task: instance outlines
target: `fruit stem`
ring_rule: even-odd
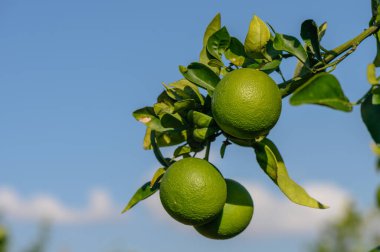
[[[354,38],[331,50],[326,53],[323,62],[320,62],[315,65],[315,69],[321,68],[324,69],[323,66],[329,63],[348,50],[355,48],[363,41],[368,37],[376,33],[379,29],[379,25],[373,25],[368,28]],[[280,90],[283,98],[289,95],[301,86],[306,83],[308,79],[309,79],[317,73],[309,72],[309,73],[299,76],[293,78],[280,84],[279,85]]]
[[[207,160],[208,162],[209,158],[209,155],[211,147],[211,141],[208,141],[207,143],[205,156],[204,159],[205,160]]]

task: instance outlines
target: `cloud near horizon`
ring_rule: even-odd
[[[350,196],[345,190],[333,184],[317,182],[304,186],[310,194],[322,202],[330,206],[330,208],[325,210],[313,209],[297,205],[291,202],[281,194],[277,194],[258,183],[240,181],[248,189],[252,196],[255,204],[255,212],[251,223],[247,230],[243,235],[249,235],[253,233],[262,235],[285,234],[298,234],[314,232],[318,230],[327,223],[343,213],[345,208],[350,201]],[[90,192],[85,205],[79,208],[75,208],[67,205],[52,195],[42,194],[38,194],[28,198],[23,196],[15,190],[9,187],[0,187],[0,214],[11,220],[18,221],[38,221],[46,219],[57,224],[78,224],[83,225],[92,223],[112,221],[120,218],[120,204],[115,203],[110,195],[105,189],[95,189]],[[176,226],[180,227],[180,224],[173,220],[165,211],[161,205],[158,194],[157,194],[143,202],[142,207],[147,208],[152,217],[163,222],[166,225]]]
[[[66,205],[54,196],[46,194],[38,194],[28,198],[22,196],[15,190],[9,187],[0,187],[0,214],[9,219],[19,221],[36,221],[47,220],[54,223],[77,224],[91,223],[100,221],[109,220],[116,217],[115,209],[113,200],[105,190],[101,189],[93,189],[89,194],[87,202],[85,206],[81,208],[74,208]]]

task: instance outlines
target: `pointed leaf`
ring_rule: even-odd
[[[191,147],[186,144],[187,145],[183,145],[176,148],[173,155],[175,158],[180,156],[184,156],[189,154],[192,150]]]
[[[300,43],[298,39],[292,36],[276,33],[274,38],[273,45],[274,49],[278,50],[279,51],[285,51],[293,55],[298,58],[301,62],[306,63],[308,62],[307,54],[301,43]]]
[[[177,145],[182,143],[186,141],[187,139],[187,130],[172,130],[168,131],[162,132],[157,132],[156,138],[157,144],[160,147],[164,147]]]
[[[124,213],[129,210],[138,203],[143,200],[149,197],[155,193],[159,188],[159,183],[155,184],[155,186],[151,188],[150,186],[150,182],[146,182],[143,186],[140,187],[132,197],[122,212],[123,213]]]
[[[158,102],[160,103],[157,103],[153,105],[154,113],[158,116],[159,116],[166,113],[173,113],[174,109],[174,107],[163,102]]]
[[[176,129],[181,128],[183,127],[185,123],[182,117],[177,113],[173,114],[165,113],[160,116],[160,118],[162,126],[168,129]]]
[[[362,119],[366,126],[372,138],[376,144],[380,144],[380,105],[374,105],[372,102],[372,98],[373,94],[369,94],[361,105],[361,115]]]
[[[162,126],[160,121],[156,116],[153,108],[151,107],[144,107],[133,112],[133,117],[134,115],[135,119],[144,124],[148,127],[154,130],[159,131],[165,131],[166,129]]]
[[[369,64],[367,67],[367,78],[368,82],[372,85],[376,85],[380,83],[379,82],[376,77],[376,69],[375,64]]]
[[[225,26],[212,35],[208,40],[207,45],[207,51],[214,57],[219,60],[221,60],[221,57],[225,50],[229,47],[230,41],[230,36]]]
[[[214,73],[213,71],[203,64],[195,62],[190,64],[187,68],[183,66],[180,66],[179,69],[180,71],[186,79],[200,87],[204,88],[205,89],[210,92],[212,92],[220,80],[219,76]]]
[[[269,29],[263,20],[256,16],[254,16],[251,21],[249,27],[247,35],[245,39],[245,41],[244,45],[246,53],[250,56],[254,58],[258,58],[262,57],[266,45],[270,39],[271,35]]]
[[[199,141],[197,142],[202,142],[206,140],[207,138],[216,133],[216,130],[213,128],[197,128],[193,130],[193,134],[194,140]]]
[[[148,126],[146,129],[146,130],[143,143],[143,147],[145,150],[149,150],[152,149],[151,141],[150,140],[151,130]]]
[[[293,93],[293,95],[290,99],[290,104],[294,105],[309,104],[316,104],[326,106],[335,109],[343,111],[348,112],[352,111],[352,105],[344,94],[339,82],[336,77],[330,74],[326,73],[319,73],[310,79],[302,86]]]
[[[291,179],[289,176],[282,158],[278,150],[274,144],[269,139],[265,139],[257,143],[255,147],[256,158],[260,166],[263,170],[272,180],[287,197],[294,203],[309,207],[314,208],[324,209],[329,207],[324,205],[310,196],[304,189]]]
[[[309,19],[304,21],[301,26],[301,34],[300,34],[307,46],[319,61],[323,61],[320,53],[320,46],[319,41],[318,28],[314,20]]]
[[[182,99],[193,99],[198,103],[202,105],[204,104],[204,99],[196,85],[185,79],[180,80],[173,83],[169,84],[169,86],[175,89],[177,94],[181,95]]]
[[[185,100],[179,101],[174,104],[174,111],[172,112],[177,113],[183,111],[188,111],[197,108],[197,106],[194,100],[192,99],[189,99]]]
[[[327,22],[325,22],[319,26],[318,29],[318,35],[319,41],[321,41],[323,37],[324,36],[327,29]]]
[[[233,37],[231,37],[229,48],[225,51],[225,56],[230,62],[236,66],[242,66],[244,63],[247,56],[245,52],[244,46],[237,38]]]
[[[162,168],[157,169],[152,178],[150,182],[150,188],[152,188],[158,184],[160,180],[166,171],[166,169],[161,167]]]
[[[227,146],[231,144],[228,140],[224,140],[226,141],[223,141],[220,151],[221,158],[224,158],[225,153],[226,149]]]
[[[218,13],[213,19],[207,27],[204,34],[203,41],[203,47],[200,54],[199,62],[204,64],[204,65],[208,66],[209,61],[214,58],[207,52],[207,43],[209,38],[216,32],[221,29],[221,15]],[[211,67],[210,65],[210,69],[212,69],[215,73],[219,74],[220,70],[220,68],[216,67]]]
[[[189,111],[188,116],[188,120],[190,121],[196,126],[200,128],[206,128],[210,126],[213,122],[213,118],[210,116],[200,112],[191,110],[193,111]]]

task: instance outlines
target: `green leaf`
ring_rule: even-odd
[[[274,60],[273,60],[262,65],[259,69],[264,72],[268,74],[269,74],[278,69],[281,63],[281,60],[277,59],[276,59]]]
[[[368,252],[380,252],[380,246],[379,246],[375,248]]]
[[[212,128],[197,128],[193,130],[193,136],[194,140],[199,141],[197,142],[202,142],[206,140],[207,138],[216,133],[216,129]]]
[[[173,155],[175,158],[181,156],[185,156],[189,154],[192,150],[191,147],[186,144],[181,146],[180,146],[176,148]]]
[[[276,146],[270,140],[266,138],[255,145],[256,158],[260,166],[263,170],[272,180],[279,188],[288,198],[288,199],[297,204],[313,208],[317,208],[322,209],[328,208],[328,206],[324,205],[310,196],[306,191],[289,177],[288,173],[283,160]]]
[[[380,31],[378,31],[375,35],[376,40],[377,52],[375,58],[374,58],[373,62],[376,67],[380,67]]]
[[[290,99],[290,104],[294,105],[309,104],[316,104],[326,106],[335,109],[343,111],[348,112],[352,111],[352,105],[344,94],[339,82],[336,77],[330,74],[326,73],[319,73],[314,76],[310,79],[302,86],[294,92],[292,97]]]
[[[322,58],[320,52],[319,36],[318,31],[319,33],[318,28],[314,20],[309,19],[304,21],[301,26],[301,34],[300,34],[306,45],[319,61],[322,61]]]
[[[203,64],[195,62],[190,64],[187,68],[183,66],[180,66],[179,69],[183,76],[189,81],[205,89],[209,92],[213,92],[214,89],[220,80],[219,76],[215,74],[212,70]]]
[[[214,120],[213,119],[212,117],[203,113],[196,111],[192,111],[194,110],[188,112],[188,120],[193,123],[196,127],[202,128],[206,128],[210,126]]]
[[[226,149],[227,146],[231,144],[228,140],[224,140],[226,141],[223,141],[220,151],[221,158],[224,158],[225,153]]]
[[[219,67],[217,68],[225,67],[224,63],[222,61],[218,59],[211,59],[208,63],[209,66],[214,67]]]
[[[151,188],[150,186],[150,182],[151,181],[147,182],[137,190],[128,203],[122,212],[123,213],[124,213],[129,210],[138,203],[143,200],[149,197],[155,193],[159,189],[159,185],[158,183],[156,184]]]
[[[306,52],[302,45],[297,38],[287,35],[276,33],[274,38],[273,45],[274,49],[278,50],[279,51],[285,51],[295,56],[299,60],[304,63],[308,63],[308,57]]]
[[[174,110],[173,112],[175,113],[183,111],[188,111],[197,108],[197,106],[194,100],[192,99],[189,99],[185,100],[179,101],[174,104]]]
[[[225,51],[225,56],[230,62],[236,66],[242,66],[244,63],[247,56],[245,52],[244,46],[237,38],[233,37],[231,37],[229,48]]]
[[[375,64],[369,64],[367,67],[367,78],[368,82],[372,85],[376,85],[380,83],[379,82],[376,77],[376,69]]]
[[[265,49],[266,45],[270,39],[271,35],[269,29],[263,20],[256,16],[254,16],[251,21],[249,27],[247,35],[245,39],[244,47],[246,52],[250,57],[257,58],[261,58]]]
[[[157,169],[152,178],[150,182],[150,188],[152,188],[157,185],[162,177],[166,171],[166,169],[164,168],[160,168],[158,169]]]
[[[151,107],[144,107],[133,112],[133,117],[134,115],[135,119],[144,124],[148,127],[154,130],[159,131],[163,131],[167,130],[162,126],[160,121],[156,116],[153,108]]]
[[[168,85],[173,88],[175,92],[181,99],[176,99],[178,100],[182,100],[193,99],[198,103],[202,105],[204,104],[204,99],[199,90],[198,87],[189,81],[185,79],[181,79]]]
[[[173,130],[161,132],[157,132],[156,137],[157,145],[160,147],[164,147],[176,145],[180,144],[186,141],[187,139],[187,130],[183,129],[185,130]]]
[[[327,29],[327,22],[325,22],[319,26],[318,29],[318,36],[320,42],[324,36]]]
[[[153,105],[153,107],[154,113],[159,116],[166,113],[173,113],[174,109],[174,107],[163,102],[160,102]]]
[[[363,103],[361,105],[361,115],[362,119],[366,126],[372,138],[376,144],[380,144],[380,105],[374,105],[372,102],[372,96],[374,95],[370,93],[365,99]]]
[[[162,126],[168,129],[176,129],[181,128],[183,127],[185,123],[183,119],[178,113],[172,114],[165,113],[160,116],[160,118]]]
[[[225,26],[212,35],[211,36],[208,40],[207,45],[207,51],[214,57],[219,60],[221,60],[222,55],[229,46],[230,42],[230,36]]]
[[[221,29],[221,15],[218,13],[213,19],[207,27],[204,34],[203,41],[203,47],[200,54],[199,62],[202,63],[207,66],[209,62],[209,61],[214,58],[207,52],[207,43],[210,37],[216,32]],[[210,65],[210,69],[211,69],[218,74],[219,74],[220,70],[220,68],[216,67],[211,67]]]
[[[150,142],[151,133],[151,129],[147,127],[146,130],[144,137],[143,143],[143,147],[145,150],[149,150],[152,149],[151,140]]]

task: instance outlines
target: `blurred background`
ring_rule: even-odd
[[[270,136],[282,153],[291,176],[308,190],[310,194],[331,207],[326,210],[307,209],[289,202],[266,176],[257,164],[252,150],[230,145],[223,160],[219,155],[220,142],[214,143],[210,160],[228,177],[238,180],[250,190],[255,203],[255,215],[248,229],[238,237],[225,241],[213,241],[200,236],[191,228],[175,222],[164,211],[156,195],[139,204],[126,214],[119,214],[138,187],[149,180],[159,165],[152,152],[141,149],[145,126],[134,119],[131,114],[136,109],[153,104],[162,87],[161,83],[169,83],[182,78],[177,67],[198,60],[205,28],[218,11],[222,16],[222,25],[227,26],[230,34],[244,41],[249,23],[254,14],[268,22],[279,32],[299,37],[301,23],[306,19],[313,19],[319,24],[328,21],[328,28],[321,45],[330,49],[354,37],[367,27],[371,14],[370,1],[311,1],[307,0],[281,1],[184,1],[164,0],[160,1],[84,0],[49,1],[1,0],[0,8],[0,224],[6,231],[0,229],[0,244],[7,243],[8,251],[98,252],[193,251],[279,251],[352,251],[367,251],[379,244],[379,219],[375,207],[375,192],[380,180],[375,168],[375,157],[370,148],[371,139],[360,117],[360,110],[356,107],[351,114],[314,106],[291,107],[284,98],[282,117]],[[374,38],[368,38],[349,58],[339,65],[335,72],[350,100],[356,102],[369,88],[366,78],[366,68],[375,55],[376,46]],[[290,60],[282,70],[287,79],[292,76],[295,62]],[[280,77],[272,75],[279,83]]]

